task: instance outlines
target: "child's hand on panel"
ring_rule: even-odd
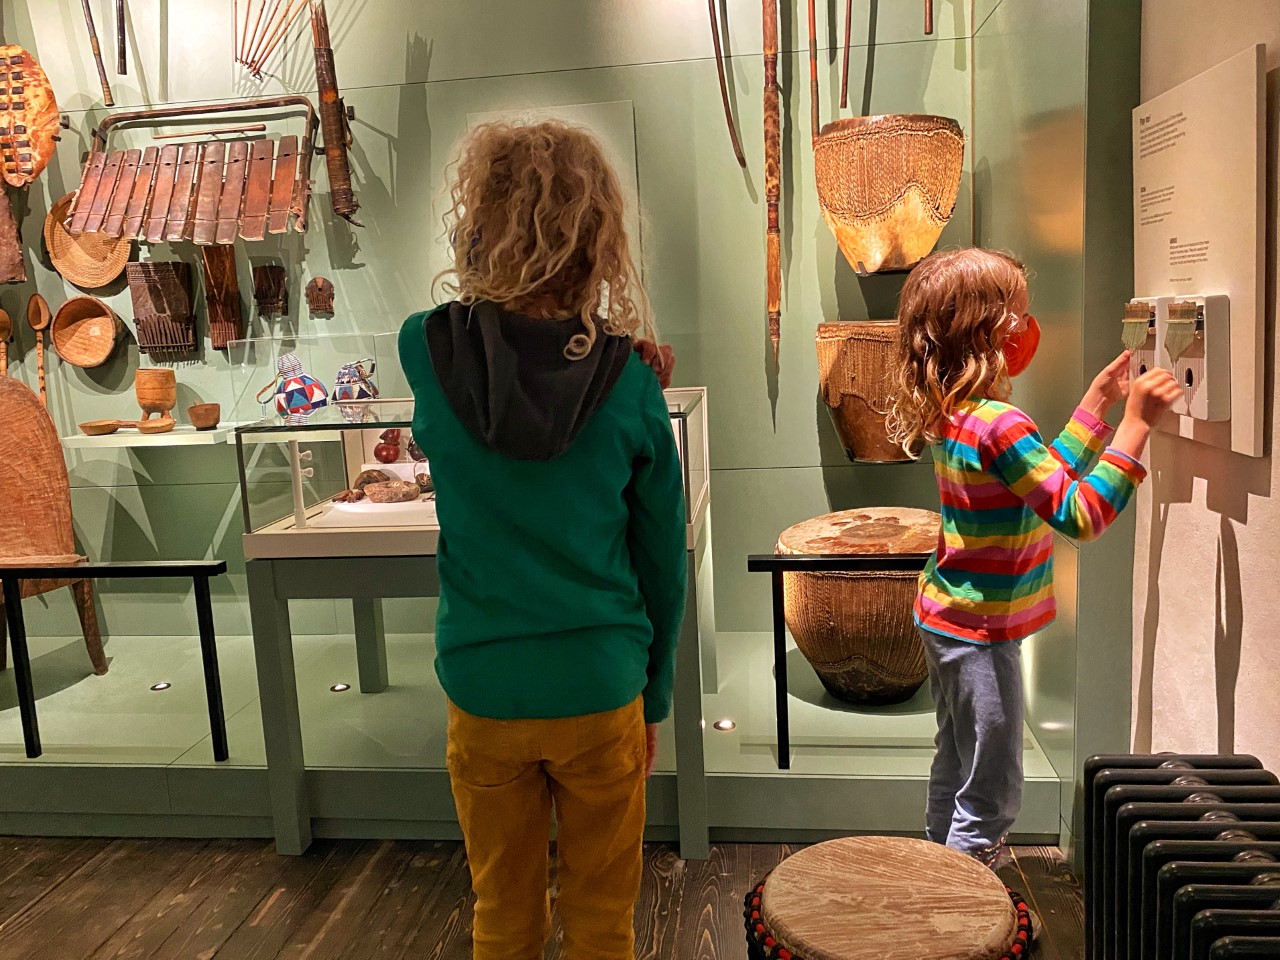
[[[1129,392],[1126,408],[1126,418],[1132,418],[1143,422],[1152,427],[1156,422],[1182,394],[1183,389],[1172,373],[1165,369],[1159,368],[1150,371],[1135,380]]]
[[[1130,386],[1129,370],[1131,351],[1125,350],[1096,376],[1089,388],[1081,405],[1100,419],[1104,418],[1111,406],[1127,397]]]

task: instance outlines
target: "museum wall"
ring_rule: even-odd
[[[745,555],[770,550],[780,529],[826,510],[866,504],[936,504],[930,464],[861,468],[847,463],[818,395],[813,333],[821,320],[891,317],[902,276],[859,280],[846,264],[819,213],[813,186],[800,3],[783,19],[784,161],[782,220],[785,280],[780,368],[774,374],[765,336],[760,17],[756,0],[727,0],[730,85],[750,169],[738,169],[726,134],[704,6],[689,3],[574,0],[424,4],[400,0],[330,1],[339,82],[356,115],[352,159],[363,230],[333,221],[322,163],[316,163],[311,228],[307,235],[237,247],[242,295],[248,298],[250,263],[280,256],[289,269],[291,315],[283,322],[254,322],[252,336],[395,331],[409,312],[434,304],[430,279],[444,264],[439,199],[451,146],[476,115],[502,110],[599,103],[634,126],[634,178],[645,215],[640,244],[660,328],[679,356],[675,385],[706,385],[709,395],[717,627],[722,632],[768,629],[768,582],[745,572]],[[112,559],[224,557],[233,573],[217,585],[217,628],[226,634],[247,632],[235,451],[231,446],[70,453],[76,533],[88,556]],[[119,109],[311,89],[315,78],[303,22],[263,83],[251,80],[232,64],[231,1],[175,4],[166,0],[129,0],[130,74],[112,80]],[[919,4],[856,4],[849,112],[938,112],[970,126],[970,38],[973,25],[998,7],[994,0],[938,0],[936,34],[923,37]],[[5,40],[25,45],[46,68],[71,123],[52,165],[18,209],[26,248],[38,251],[44,216],[52,201],[75,188],[92,127],[105,113],[76,0],[3,0]],[[64,436],[84,420],[136,415],[131,386],[139,355],[131,337],[106,366],[85,372],[49,358],[50,411]],[[103,622],[108,633],[164,635],[193,632],[189,598],[171,585],[102,584]],[[180,411],[199,399],[231,405],[234,387],[227,355],[210,349],[200,315],[201,354],[177,366]],[[35,289],[56,306],[78,291],[29,253],[30,282],[0,291],[0,304],[17,318]],[[79,633],[71,605],[55,595],[29,603],[32,633],[58,639]],[[824,0],[821,11],[824,118],[832,118],[839,69],[831,13],[844,5]],[[346,628],[346,614],[325,602],[298,606],[294,630],[318,634]],[[333,318],[308,317],[301,289],[314,274],[333,280],[338,302]],[[971,183],[966,173],[955,217],[942,237],[942,246],[966,245],[972,238]],[[431,621],[431,604],[405,601],[388,605],[388,630],[420,630]],[[11,373],[35,384],[34,335],[19,322]],[[123,278],[101,295],[131,324],[133,313]],[[114,48],[112,3],[93,1],[104,46]],[[199,260],[188,246],[143,248],[141,258]]]
[[[1280,764],[1280,714],[1275,693],[1280,683],[1280,646],[1276,642],[1276,625],[1280,620],[1280,472],[1272,451],[1274,431],[1268,429],[1267,456],[1255,459],[1167,435],[1154,436],[1148,459],[1153,475],[1140,493],[1134,574],[1133,745],[1138,750],[1256,753],[1268,767]],[[1152,98],[1257,42],[1267,43],[1266,290],[1268,375],[1264,408],[1272,425],[1279,402],[1275,387],[1278,232],[1277,144],[1280,137],[1280,0],[1232,0],[1229,12],[1206,17],[1204,5],[1193,0],[1146,0],[1143,5],[1141,76],[1143,100]]]

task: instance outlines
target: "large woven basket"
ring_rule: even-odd
[[[49,211],[44,223],[44,238],[50,259],[57,272],[74,285],[88,289],[100,288],[115,281],[124,269],[130,255],[132,242],[127,238],[111,238],[99,233],[72,236],[63,225],[75,194],[69,193],[58,200]]]
[[[909,700],[928,677],[923,648],[914,624],[913,607],[920,569],[904,562],[903,569],[875,572],[784,573],[785,620],[798,646],[828,691],[836,698],[859,705],[886,705]],[[941,518],[935,512],[898,506],[834,512],[792,526],[779,537],[776,552],[789,555],[844,554],[894,556],[926,554],[937,547]]]
[[[852,321],[820,324],[815,335],[821,391],[837,432],[849,460],[871,462],[901,462],[913,459],[901,446],[890,439],[885,420],[892,396],[891,374],[897,350],[898,325],[891,321]]]
[[[826,124],[814,141],[817,190],[822,212],[848,262],[860,273],[909,268],[931,252],[954,209],[963,170],[964,136],[957,122],[945,117],[903,114],[846,118]]]
[[[51,326],[51,337],[54,348],[63,361],[82,368],[94,368],[104,363],[113,352],[123,328],[122,322],[107,304],[95,297],[81,296],[66,301],[55,314]]]

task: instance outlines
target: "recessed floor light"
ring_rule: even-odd
[[[168,682],[159,682],[150,686],[150,690],[157,692],[167,690],[173,685]]]
[[[346,683],[336,683],[329,688],[331,692],[339,693],[344,692],[350,689],[350,685]]]
[[[724,718],[717,721],[713,724],[714,729],[722,732],[733,731],[736,727],[736,722],[729,718]]]

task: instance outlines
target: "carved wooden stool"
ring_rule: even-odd
[[[751,960],[861,960],[1020,960],[1029,950],[1031,932],[1028,910],[1022,898],[1008,890],[993,872],[973,859],[942,846],[921,840],[886,837],[860,837],[835,840],[810,847],[783,862],[746,899],[746,926]]]

